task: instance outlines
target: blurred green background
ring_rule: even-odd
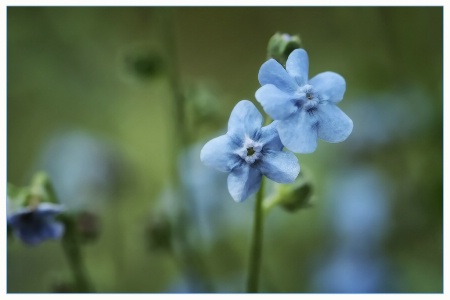
[[[212,192],[217,198],[184,201],[190,189],[201,189],[190,193],[204,195],[201,185],[190,182],[205,176],[198,158],[201,145],[209,139],[223,133],[231,110],[240,99],[249,99],[262,111],[253,94],[259,87],[257,76],[260,66],[266,59],[267,40],[276,32],[299,34],[310,59],[310,77],[327,70],[339,73],[347,80],[345,99],[338,105],[354,120],[354,131],[347,141],[337,144],[320,142],[316,153],[298,156],[303,169],[308,170],[314,183],[314,208],[293,213],[277,208],[267,217],[261,278],[263,292],[422,292],[443,293],[443,180],[443,9],[438,7],[121,7],[7,7],[7,181],[26,186],[37,169],[50,172],[58,192],[58,177],[71,191],[66,195],[75,199],[82,193],[87,208],[100,216],[100,231],[97,240],[82,246],[87,272],[97,292],[243,292],[250,243],[252,199],[238,205],[226,192],[226,176],[218,179],[223,188]],[[59,242],[49,241],[35,247],[28,247],[11,238],[7,246],[7,292],[58,292],[71,275]],[[181,230],[193,254],[186,256],[182,245],[173,253],[150,249],[148,240],[154,220],[173,213],[169,220],[187,219]],[[182,164],[187,177],[183,194],[170,201],[164,198],[176,164],[175,154],[198,143],[185,161],[196,166],[195,172]],[[353,228],[367,228],[371,240],[360,239],[361,235],[349,233]],[[75,185],[85,171],[97,179]],[[352,212],[354,197],[369,205]],[[91,157],[96,142],[102,143],[103,150]],[[177,134],[185,131],[190,137],[181,143]],[[79,137],[79,142],[64,144],[64,138]],[[82,156],[77,154],[78,144],[87,143]],[[347,258],[333,264],[335,256]],[[368,278],[363,282],[352,281],[351,278]],[[338,281],[346,277],[354,285]],[[347,224],[339,230],[342,219]]]

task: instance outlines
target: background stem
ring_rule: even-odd
[[[160,17],[161,39],[167,58],[168,83],[172,94],[172,114],[174,123],[171,150],[172,161],[171,170],[171,178],[174,185],[180,190],[178,206],[180,207],[177,219],[174,223],[174,237],[177,241],[176,249],[172,249],[174,257],[177,260],[188,283],[192,292],[213,292],[213,285],[204,260],[198,253],[195,248],[199,241],[192,243],[191,239],[188,235],[189,228],[196,225],[194,219],[196,208],[196,204],[186,190],[181,179],[178,168],[179,156],[181,152],[187,149],[190,141],[190,134],[187,127],[186,120],[186,102],[181,83],[178,61],[174,12],[172,8],[165,7],[160,9],[159,13]],[[188,169],[191,167],[188,160],[183,167]]]
[[[65,232],[64,236],[62,240],[62,246],[67,259],[73,274],[74,284],[74,292],[93,292],[92,287],[87,278],[81,251],[79,244],[79,240],[78,233],[76,227],[75,221],[71,218],[67,217],[65,221]]]

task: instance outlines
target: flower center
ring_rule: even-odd
[[[252,156],[255,152],[256,151],[252,148],[254,147],[251,147],[247,148],[247,156]]]
[[[31,223],[33,222],[35,218],[34,213],[35,212],[32,211],[24,213],[20,216],[20,220],[25,223]]]
[[[238,149],[236,153],[248,164],[252,164],[256,161],[262,157],[262,153],[261,153],[263,145],[262,143],[252,140],[249,136],[245,136],[245,137],[242,148]]]
[[[303,85],[305,86],[300,87],[296,93],[297,98],[296,99],[295,105],[300,109],[311,111],[315,109],[319,103],[320,97],[311,85],[307,84]]]
[[[314,100],[316,98],[316,94],[312,85],[306,84],[301,88],[301,92],[306,100]]]

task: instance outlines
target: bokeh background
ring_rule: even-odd
[[[292,213],[277,207],[266,217],[260,290],[264,292],[315,293],[364,292],[442,293],[443,286],[443,9],[438,7],[45,7],[7,7],[7,181],[20,186],[28,185],[35,171],[44,170],[49,173],[61,202],[75,211],[89,212],[98,218],[85,223],[97,230],[93,238],[82,246],[87,272],[97,292],[244,292],[252,223],[253,198],[239,204],[233,201],[226,190],[226,175],[204,167],[199,160],[200,149],[207,140],[225,132],[229,114],[238,100],[249,99],[262,111],[253,95],[258,87],[257,74],[266,57],[267,41],[276,32],[299,34],[310,59],[310,76],[329,70],[341,74],[347,81],[346,97],[339,105],[354,121],[354,133],[343,143],[331,144],[320,141],[316,153],[298,156],[302,169],[307,171],[314,187],[313,207]],[[7,292],[41,292],[64,291],[72,277],[59,241],[50,241],[31,248],[12,237],[7,244]]]

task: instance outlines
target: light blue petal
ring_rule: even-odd
[[[15,233],[16,237],[23,241],[24,243],[32,246],[40,243],[44,240],[41,236],[29,231],[21,230],[23,231],[16,231]]]
[[[259,189],[262,177],[261,172],[257,169],[252,167],[245,163],[242,167],[234,169],[228,176],[228,188],[231,195],[233,199],[237,202],[241,202],[245,200]]]
[[[317,75],[309,81],[309,84],[312,85],[314,90],[318,93],[322,100],[331,101],[329,102],[337,103],[342,100],[346,89],[346,83],[344,78],[340,75],[336,73],[327,71],[329,72],[324,72]]]
[[[272,123],[266,126],[261,129],[261,136],[259,140],[259,142],[263,144],[263,151],[268,150],[275,150],[279,151],[283,149],[284,146],[281,142],[277,129],[277,123],[280,121],[273,121]]]
[[[61,238],[64,232],[64,227],[61,223],[53,221],[48,221],[42,229],[41,233],[40,233],[42,238],[45,239],[57,239]]]
[[[299,110],[300,111],[289,118],[283,121],[279,121],[277,126],[281,141],[287,149],[297,153],[311,153],[317,148],[317,125],[318,119],[314,112],[307,112],[304,110]]]
[[[272,84],[268,84],[261,87],[256,91],[255,96],[259,103],[260,102],[263,107],[264,111],[271,117],[276,120],[282,120],[287,118],[293,113],[297,110],[297,108],[293,100],[294,99],[293,94],[288,94],[282,91]]]
[[[240,161],[240,157],[236,154],[234,152],[239,146],[235,144],[231,138],[227,135],[223,135],[218,137],[211,140],[205,144],[201,150],[200,154],[200,158],[203,163],[207,166],[212,167],[220,171],[225,172],[230,172]]]
[[[36,208],[36,213],[37,213],[42,217],[57,215],[63,211],[63,209],[62,205],[46,202],[42,203],[40,203]]]
[[[294,93],[299,87],[295,81],[287,72],[283,67],[283,66],[273,59],[270,59],[263,64],[259,70],[258,79],[262,87],[263,85],[269,84],[273,84],[279,89],[285,92],[290,93]]]
[[[353,127],[353,122],[340,108],[335,105],[331,103],[326,103],[318,105],[317,114],[320,120],[318,128],[318,137],[328,142],[335,143],[344,141],[348,137],[352,131]]]
[[[7,217],[7,221],[8,225],[9,225],[16,228],[17,227],[19,227],[21,222],[20,223],[22,213],[18,212],[20,213],[14,213],[10,215]]]
[[[30,215],[30,219],[25,221],[20,217],[18,217],[17,222],[12,223],[16,237],[23,241],[25,243],[29,245],[35,245],[39,243],[44,239],[40,233],[45,224],[42,220],[38,218],[34,215]]]
[[[270,150],[265,152],[262,159],[258,166],[262,174],[274,181],[280,183],[292,183],[297,177],[300,171],[300,166],[297,157],[291,152],[276,151]]]
[[[286,67],[287,71],[291,77],[293,77],[299,86],[302,86],[307,83],[308,79],[309,60],[307,52],[303,49],[297,49],[290,53],[286,63]]]
[[[242,100],[238,102],[231,113],[228,124],[228,134],[234,141],[240,140],[244,140],[245,135],[254,138],[261,128],[263,120],[263,117],[253,103],[247,100]]]

